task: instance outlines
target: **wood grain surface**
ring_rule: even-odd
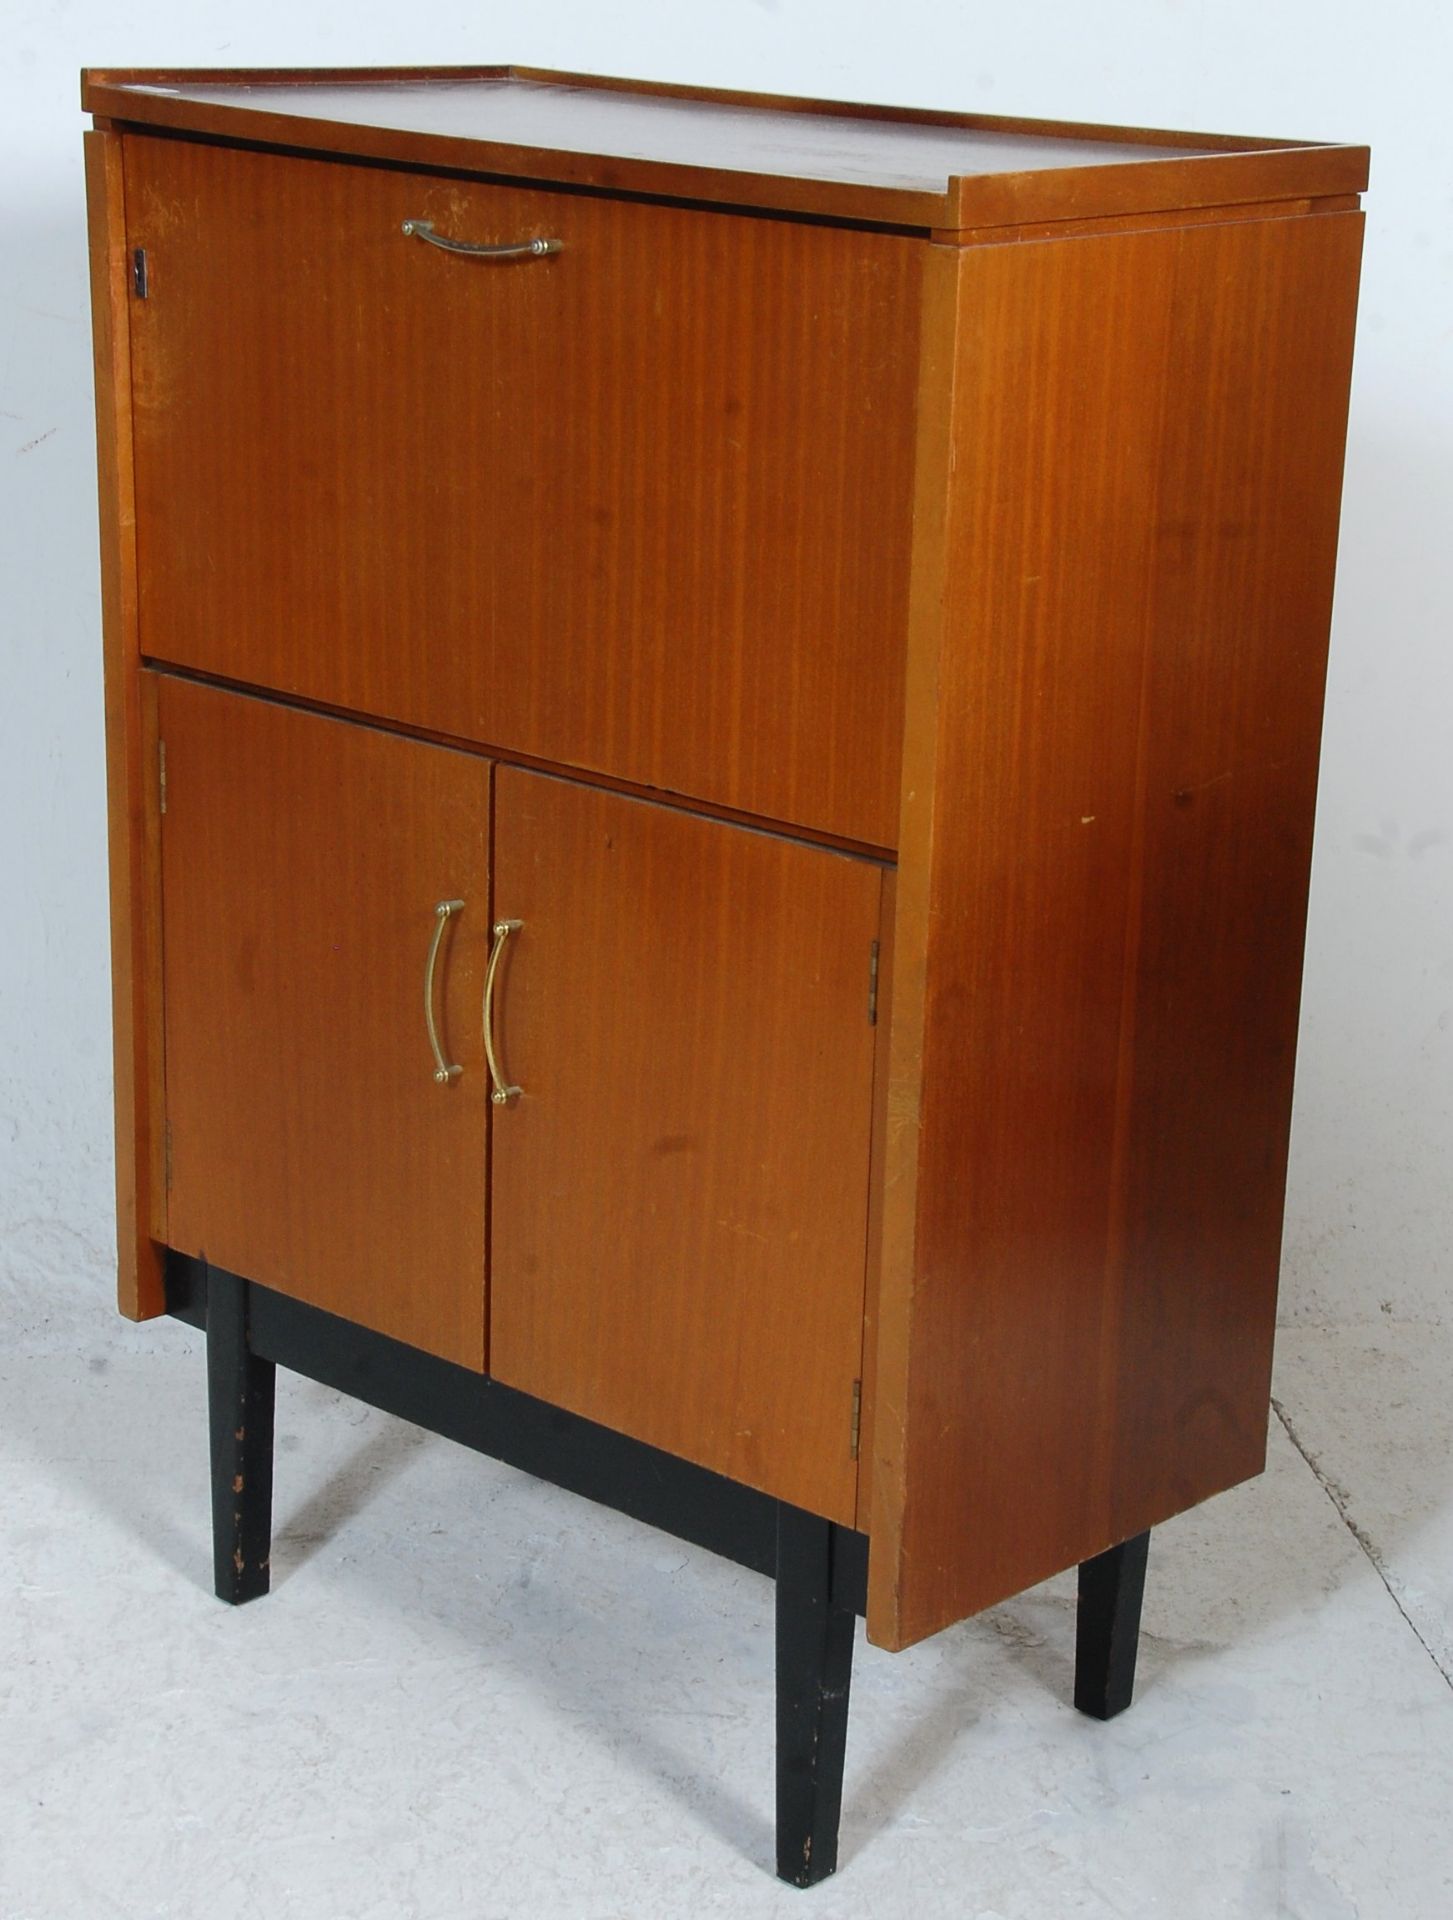
[[[900,237],[494,187],[135,137],[126,148],[130,239],[148,253],[150,294],[132,310],[142,645],[150,657],[631,780],[875,845],[890,845],[896,824],[921,246]],[[448,256],[400,232],[409,216],[475,242],[559,236],[559,256],[510,266]]]
[[[703,202],[935,229],[1071,216],[1102,200],[1100,211],[1139,211],[1360,190],[1366,184],[1367,150],[1328,143],[1229,136],[872,106],[497,66],[473,69],[88,71],[82,75],[82,103],[103,117],[236,140]]]
[[[492,1163],[491,1372],[505,1382],[836,1520],[854,1522],[856,1469],[850,1446],[852,1384],[860,1367],[874,1040],[868,1014],[870,948],[879,931],[881,869],[871,863],[504,766],[496,770],[495,915],[524,922],[506,950],[495,1006],[503,1069],[524,1093],[496,1113]]]
[[[167,810],[163,818],[167,1109],[171,1135],[170,1243],[180,1250],[468,1367],[484,1366],[487,1089],[479,1015],[488,933],[489,764],[482,759],[168,677],[160,681],[160,723],[167,754]],[[452,1086],[437,1085],[422,1004],[425,964],[439,900],[464,900],[442,943],[435,994],[442,1040],[464,1072]]]
[[[90,132],[84,135],[95,375],[107,783],[118,1272],[118,1302],[122,1313],[138,1320],[165,1310],[162,1249],[166,1239],[157,754],[153,714],[140,675],[132,447],[127,253],[121,139],[112,133]]]
[[[1361,223],[1345,214],[940,253],[925,306],[925,387],[953,395],[952,413],[924,434],[908,699],[873,1491],[870,1633],[899,1647],[1120,1541],[1260,1469],[1264,1455],[1284,1176]]]

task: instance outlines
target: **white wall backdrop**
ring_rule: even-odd
[[[1391,0],[1374,14],[1340,0],[1115,0],[1093,7],[1024,0],[1016,8],[857,0],[538,1],[522,9],[360,0],[336,9],[280,0],[224,8],[210,0],[156,0],[131,10],[80,0],[11,0],[0,81],[0,1319],[10,1339],[57,1340],[106,1310],[112,1275],[112,1188],[98,592],[78,73],[79,66],[522,62],[590,71],[927,106],[1371,142],[1374,162],[1300,1049],[1283,1295],[1287,1317],[1324,1321],[1443,1318],[1453,1263],[1453,134],[1447,101],[1453,14],[1440,0]]]

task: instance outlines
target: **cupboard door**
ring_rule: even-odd
[[[844,1523],[854,1520],[853,1388],[860,1371],[873,1059],[869,972],[879,921],[882,869],[860,860],[539,774],[501,767],[496,774],[495,919],[522,923],[503,943],[492,1008],[500,1072],[522,1090],[495,1111],[491,1188],[491,1371],[507,1383]]]
[[[906,236],[563,193],[131,135],[125,144],[128,245],[147,250],[148,296],[130,303],[141,646],[154,659],[885,846],[896,835],[922,242]],[[457,257],[403,234],[406,219],[473,242],[558,237],[559,255],[512,264]]]
[[[159,685],[167,790],[162,825],[166,1090],[170,1148],[169,1240],[177,1248],[434,1353],[479,1369],[484,1361],[486,1087],[479,1016],[488,931],[488,765],[472,756],[169,677]],[[425,1009],[426,963],[437,930],[432,1007],[439,1043],[462,1072],[438,1082]],[[440,925],[437,903],[463,901]]]

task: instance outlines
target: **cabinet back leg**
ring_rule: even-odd
[[[778,1509],[776,1596],[776,1684],[777,1874],[799,1888],[812,1885],[834,1873],[836,1866],[856,1613],[840,1604],[834,1590],[835,1525],[784,1503]]]
[[[1079,1566],[1075,1684],[1075,1707],[1094,1718],[1107,1719],[1126,1709],[1132,1700],[1150,1532],[1145,1531]]]
[[[206,1333],[215,1590],[219,1598],[236,1605],[267,1593],[269,1586],[274,1420],[275,1365],[252,1354],[248,1344],[246,1283],[218,1269],[207,1270]]]

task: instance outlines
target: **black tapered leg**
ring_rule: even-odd
[[[777,1871],[779,1878],[804,1888],[831,1876],[836,1866],[856,1613],[836,1590],[834,1567],[836,1526],[783,1502],[778,1509],[776,1609]]]
[[[1098,1719],[1109,1719],[1132,1704],[1141,1612],[1150,1535],[1147,1531],[1083,1563],[1079,1566],[1075,1686],[1074,1703],[1079,1710]]]
[[[274,1363],[256,1357],[247,1346],[247,1283],[217,1268],[208,1271],[206,1328],[215,1586],[218,1597],[236,1605],[268,1592],[271,1524],[275,1373]]]

